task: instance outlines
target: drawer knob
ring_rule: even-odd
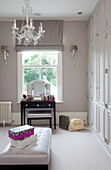
[[[51,104],[47,105],[50,106],[51,106]]]
[[[37,104],[37,107],[39,107],[39,104]]]
[[[24,105],[27,107],[28,105],[29,104]]]

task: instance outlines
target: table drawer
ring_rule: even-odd
[[[47,103],[36,103],[32,102],[34,103],[24,103],[24,107],[27,108],[53,108],[54,107],[54,103],[49,103],[51,102]]]

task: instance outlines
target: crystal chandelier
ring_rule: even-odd
[[[45,31],[44,29],[43,31],[43,27],[41,22],[40,21],[40,26],[38,28],[38,32],[35,31],[35,28],[33,24],[33,20],[32,16],[33,14],[32,7],[30,5],[29,0],[23,0],[25,1],[25,5],[22,9],[22,12],[23,16],[21,29],[16,26],[16,20],[14,20],[14,25],[13,23],[12,30],[13,30],[12,33],[16,39],[17,39],[19,44],[21,44],[23,42],[25,46],[26,46],[33,43],[34,47],[35,46],[38,44],[38,39],[40,42],[42,37],[43,39]],[[24,19],[26,19],[26,25],[24,25]]]

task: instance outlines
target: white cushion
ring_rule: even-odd
[[[10,146],[10,142],[5,149],[0,155],[0,165],[13,165],[34,164],[49,164],[50,158],[50,154],[51,140],[52,130],[49,128],[35,128],[35,130],[37,134],[37,141],[34,143],[33,143],[25,148],[21,150],[22,149],[13,148],[15,147]]]
[[[28,113],[27,118],[46,118],[51,117],[53,116],[49,113],[45,114],[29,114]]]

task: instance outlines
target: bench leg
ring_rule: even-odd
[[[15,170],[17,168],[26,169],[30,168],[31,169],[37,169],[48,170],[48,165],[0,165],[0,170]]]
[[[29,118],[27,118],[27,124],[30,125],[31,125],[31,119]]]
[[[30,127],[31,125],[31,118],[30,120]]]
[[[29,126],[29,119],[27,117],[27,123]]]

